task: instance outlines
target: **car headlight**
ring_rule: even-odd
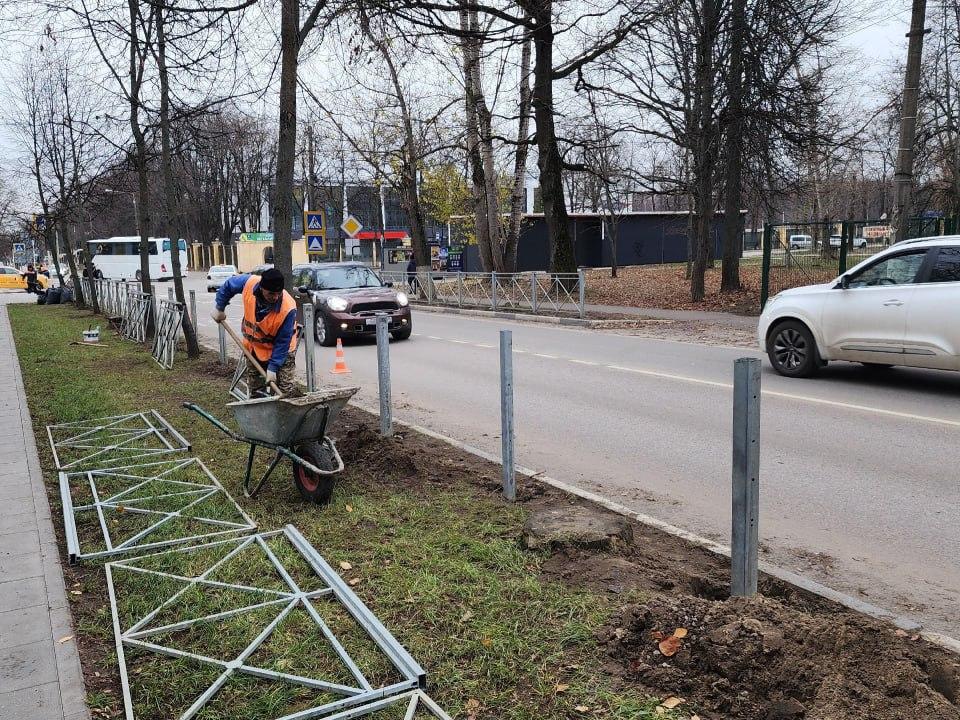
[[[407,295],[403,292],[397,292],[396,296],[399,307],[406,307],[409,303],[409,299]]]
[[[338,296],[331,296],[326,299],[327,307],[336,312],[341,312],[347,310],[348,302],[345,298]]]

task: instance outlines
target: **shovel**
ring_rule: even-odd
[[[225,330],[244,353],[249,363],[258,370],[265,380],[267,377],[266,372],[254,355],[248,350],[239,336],[235,332],[226,320],[222,320],[220,324],[224,327]],[[277,397],[282,397],[283,395],[276,383],[271,381],[269,385],[272,390]]]

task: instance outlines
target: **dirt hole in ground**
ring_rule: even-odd
[[[922,640],[898,636],[893,628],[841,610],[811,615],[764,596],[714,600],[685,595],[657,595],[642,603],[623,606],[620,615],[598,633],[612,661],[626,682],[652,692],[668,690],[687,699],[702,711],[700,717],[778,720],[844,718],[852,720],[952,719],[960,717],[956,699],[960,667],[946,653],[932,661],[929,647]]]

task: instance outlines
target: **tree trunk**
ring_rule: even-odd
[[[82,285],[80,281],[81,275],[77,267],[75,254],[69,238],[69,235],[64,224],[59,223],[65,252],[70,272],[74,287],[74,293],[75,303],[81,307],[85,305],[85,298],[82,289]]]
[[[279,99],[279,129],[277,153],[276,183],[273,212],[274,256],[274,267],[284,274],[286,287],[292,287],[292,224],[291,201],[293,196],[297,119],[297,76],[299,45],[299,4],[297,0],[281,0],[281,69]]]
[[[540,3],[532,3],[528,10],[535,22],[535,28],[532,33],[535,51],[532,103],[535,118],[542,201],[550,242],[549,270],[556,273],[574,273],[577,269],[574,244],[569,232],[568,218],[563,189],[562,159],[556,135],[554,118],[553,75],[553,53],[554,33],[552,25],[552,0],[545,0]]]
[[[528,143],[530,119],[531,91],[529,82],[531,58],[531,42],[528,36],[524,42],[521,53],[519,106],[518,110],[519,118],[517,136],[517,147],[514,160],[513,187],[509,222],[504,240],[504,272],[516,272],[518,246],[521,220],[525,209],[525,200],[524,187],[529,147]]]
[[[701,11],[702,26],[697,40],[695,94],[696,148],[693,166],[694,180],[694,215],[693,261],[691,271],[691,299],[695,302],[702,301],[705,295],[705,273],[711,254],[711,231],[713,216],[713,181],[715,146],[713,109],[715,88],[715,79],[713,55],[715,41],[717,16],[716,0],[702,0]]]
[[[475,50],[476,39],[466,34],[470,32],[472,25],[470,12],[465,9],[460,9],[460,26],[464,34],[461,39],[461,49],[463,57],[464,83],[464,95],[466,119],[466,150],[471,173],[475,228],[482,271],[487,272],[493,271],[492,244],[487,220],[488,212],[486,201],[486,182],[483,162],[480,152],[479,128],[473,66],[477,62]]]
[[[742,200],[743,126],[743,55],[746,31],[745,0],[733,0],[731,10],[731,41],[728,86],[728,99],[726,137],[726,184],[724,202],[724,227],[721,292],[732,292],[740,289],[740,250],[743,234],[742,218],[740,212]]]
[[[161,161],[164,191],[163,218],[164,233],[169,239],[171,251],[171,262],[176,301],[182,305],[185,309],[189,307],[185,298],[181,273],[179,237],[174,221],[176,214],[176,197],[173,174],[170,137],[169,98],[169,79],[166,61],[166,19],[162,2],[155,7],[158,67],[160,95]],[[200,353],[195,326],[195,319],[186,310],[183,314],[182,323],[188,358],[198,358]]]

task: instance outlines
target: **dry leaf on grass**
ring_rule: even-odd
[[[574,708],[578,712],[585,713],[589,711],[591,707],[584,705],[579,705]]]
[[[469,698],[465,706],[468,720],[475,720],[481,707],[481,703],[477,699]]]
[[[361,578],[357,577],[354,577],[347,582],[351,586],[355,586],[361,582]]]
[[[339,566],[342,570],[347,571],[348,571],[354,568],[353,567],[351,563],[347,561],[340,561]]]
[[[680,628],[676,628],[673,634],[674,637],[681,639],[686,637],[688,633],[687,629],[682,627],[678,627]]]
[[[662,640],[658,643],[658,647],[661,654],[667,657],[670,657],[676,654],[682,646],[682,642],[678,637],[671,636]]]
[[[569,684],[562,683],[558,683],[555,688],[555,693],[560,694],[565,692],[570,688]]]
[[[673,709],[677,707],[684,702],[684,700],[671,695],[660,704],[667,709]]]
[[[79,596],[83,594],[82,591],[76,590],[72,590],[71,589],[70,594],[77,596]]]
[[[347,504],[345,507],[346,512],[350,513],[353,512],[353,508],[351,505]]]
[[[485,636],[481,639],[481,643],[483,646],[488,648],[492,646],[493,642],[489,637]]]
[[[470,620],[473,616],[473,614],[471,611],[467,611],[461,616],[460,621],[462,622],[466,622]]]

